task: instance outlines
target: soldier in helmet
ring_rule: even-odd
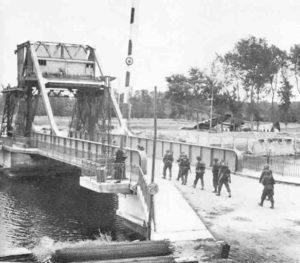
[[[201,157],[199,156],[198,155],[197,160],[196,166],[195,168],[196,174],[194,182],[193,187],[196,188],[197,183],[200,178],[201,181],[201,190],[204,190],[204,181],[203,179],[205,171],[205,163],[201,161]]]
[[[183,185],[186,185],[188,176],[188,172],[190,171],[190,161],[187,155],[183,155],[181,159],[179,164],[180,166],[182,182]]]
[[[231,190],[229,184],[230,182],[231,184],[231,180],[230,176],[231,172],[227,164],[223,161],[222,160],[220,167],[219,173],[218,190],[217,196],[220,196],[221,190],[224,183],[228,193],[228,196],[231,197]]]
[[[272,173],[272,169],[271,171],[269,164],[265,164],[263,168],[263,170],[259,179],[259,183],[262,183],[262,181],[265,176],[270,174],[273,175]],[[267,200],[269,200],[269,196],[267,196]]]
[[[163,158],[164,167],[163,168],[163,177],[165,180],[166,176],[166,172],[168,168],[169,170],[169,180],[171,180],[172,176],[172,164],[174,159],[173,157],[173,153],[169,150],[167,150]]]
[[[260,177],[259,182],[260,183],[262,183],[263,178],[267,175],[271,174],[272,176],[272,170],[270,170],[270,166],[267,164],[265,164],[263,168],[263,170]]]
[[[273,199],[274,193],[274,187],[275,181],[271,170],[269,170],[269,166],[267,165],[266,164],[260,178],[260,183],[262,183],[264,187],[261,197],[261,201],[258,205],[263,206],[263,203],[266,197],[268,197],[271,203],[271,209],[274,209],[274,197]]]
[[[219,161],[218,158],[215,158],[214,161],[212,168],[213,181],[213,185],[214,189],[213,193],[217,193],[218,184],[219,176],[219,170],[220,166],[218,162]]]
[[[116,179],[120,180],[125,179],[126,175],[125,168],[125,161],[127,157],[125,152],[124,152],[122,148],[119,148],[116,153],[115,162],[115,179]]]
[[[178,175],[177,180],[178,182],[181,178],[182,180],[182,173],[181,166],[180,164],[182,159],[185,155],[185,153],[183,152],[181,152],[179,158],[177,159],[178,167]]]

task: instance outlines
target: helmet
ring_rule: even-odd
[[[199,161],[201,161],[201,156],[197,156],[196,159]]]
[[[264,170],[268,170],[269,169],[269,165],[267,164],[265,164],[263,168]]]

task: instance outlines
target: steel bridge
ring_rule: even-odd
[[[113,193],[118,195],[119,204],[117,213],[135,227],[140,229],[146,236],[146,230],[151,228],[151,239],[185,240],[214,239],[202,222],[180,194],[173,183],[160,180],[158,174],[162,171],[156,171],[156,184],[151,184],[147,167],[147,160],[152,154],[153,140],[132,136],[128,131],[110,84],[113,78],[103,74],[95,49],[89,46],[60,43],[44,42],[26,42],[18,46],[16,51],[18,64],[18,86],[4,89],[5,102],[1,128],[1,138],[0,165],[5,168],[21,168],[33,166],[40,155],[44,158],[77,167],[81,170],[80,185],[86,188],[99,193]],[[186,144],[182,143],[157,140],[157,157],[161,159],[165,149],[171,149],[176,154],[185,151],[192,160],[200,154],[204,161],[211,165],[214,157],[228,161],[231,170],[235,171],[239,169],[239,155],[233,150]],[[55,111],[51,97],[61,97],[66,95],[74,99],[74,106],[67,136],[63,134],[55,119]],[[51,129],[50,133],[41,133],[34,131],[33,124],[39,105],[43,105]],[[112,133],[111,116],[117,118],[121,133],[117,135]],[[126,154],[125,162],[118,162],[115,157],[119,151]],[[141,151],[137,149],[137,145],[143,145],[145,150]],[[150,203],[150,199],[154,199],[154,207]]]

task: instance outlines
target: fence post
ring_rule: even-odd
[[[90,158],[91,154],[91,144],[92,143],[88,142],[88,159],[92,159]]]
[[[63,139],[64,149],[64,154],[66,154],[66,138]]]

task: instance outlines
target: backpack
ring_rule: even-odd
[[[202,162],[197,162],[196,167],[196,173],[204,173],[205,169],[205,164]]]
[[[180,162],[180,165],[185,167],[189,167],[190,163],[188,158],[187,157],[183,157]]]
[[[164,160],[165,158],[165,162],[168,164],[172,164],[173,160],[173,155],[171,152],[170,154],[166,154]]]

